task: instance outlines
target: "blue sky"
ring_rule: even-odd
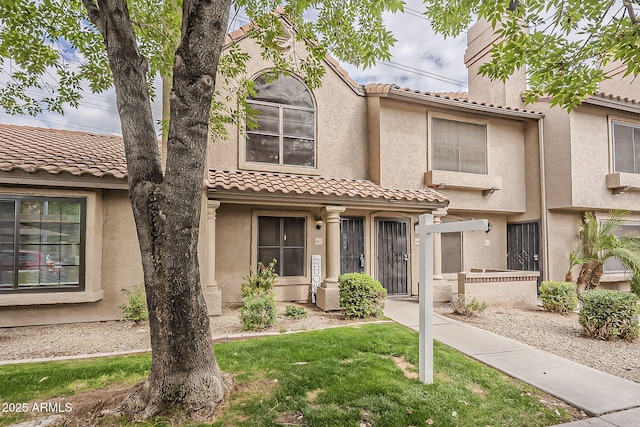
[[[466,45],[466,33],[454,39],[444,39],[433,34],[429,21],[419,13],[421,0],[409,0],[406,4],[404,13],[387,16],[385,20],[397,41],[392,51],[392,60],[387,63],[382,63],[363,71],[347,64],[341,64],[356,81],[362,84],[371,83],[394,83],[400,86],[427,91],[465,91],[467,76],[463,61],[464,50]],[[47,112],[35,118],[26,116],[10,116],[0,111],[0,123],[4,123],[109,134],[120,134],[120,124],[115,105],[115,94],[113,89],[103,94],[93,94],[89,91],[84,92],[80,107],[76,109],[67,109],[64,116]],[[158,98],[152,108],[155,115],[159,118],[161,109]],[[246,23],[246,18],[240,14],[236,23],[240,25]],[[2,77],[0,73],[0,85]]]

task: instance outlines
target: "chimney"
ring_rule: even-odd
[[[469,100],[497,105],[515,107],[523,107],[522,94],[526,88],[526,78],[524,68],[517,71],[504,82],[500,80],[492,80],[488,77],[478,75],[478,68],[491,59],[491,47],[499,41],[499,37],[495,32],[488,21],[481,19],[469,28],[467,35],[467,47],[464,58],[468,73],[468,80]]]

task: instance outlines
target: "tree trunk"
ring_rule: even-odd
[[[103,35],[113,75],[127,159],[129,193],[141,251],[151,333],[152,361],[151,375],[121,405],[122,414],[132,418],[145,419],[173,407],[181,408],[193,419],[206,420],[223,400],[231,382],[229,377],[221,372],[214,356],[208,315],[200,281],[197,249],[210,107],[214,88],[217,65],[226,32],[230,0],[214,1],[184,0],[181,42],[176,52],[173,74],[173,87],[170,97],[170,117],[166,169],[163,175],[151,109],[146,77],[148,66],[145,58],[139,53],[125,0],[83,0],[91,19]]]
[[[603,273],[603,265],[598,261],[591,261],[582,264],[578,278],[576,282],[578,292],[579,296],[583,291],[588,290],[595,289],[599,283],[601,277]]]

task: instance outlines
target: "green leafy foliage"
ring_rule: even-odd
[[[363,273],[350,273],[339,276],[340,304],[343,314],[348,318],[381,317],[383,314],[387,292],[378,281]]]
[[[250,331],[262,330],[274,324],[277,316],[277,305],[275,299],[275,293],[273,289],[278,276],[274,271],[276,262],[275,258],[267,267],[259,261],[255,275],[251,270],[249,275],[245,277],[241,287],[243,305],[240,309],[240,316],[243,326],[243,330]]]
[[[302,319],[307,318],[308,314],[306,310],[302,307],[297,306],[293,305],[288,305],[285,307],[285,311],[284,315],[291,318],[296,319]]]
[[[139,285],[134,288],[133,292],[127,289],[122,289],[122,292],[127,296],[127,303],[119,306],[123,313],[122,318],[124,320],[129,320],[137,323],[148,320],[148,311],[147,307],[146,296],[143,285]]]
[[[492,52],[491,59],[480,67],[480,73],[495,79],[505,80],[526,64],[528,83],[525,100],[530,103],[541,97],[551,97],[551,105],[559,105],[570,110],[598,90],[599,83],[606,78],[605,67],[615,61],[619,61],[627,67],[627,74],[637,76],[640,72],[640,55],[637,48],[640,43],[640,32],[637,17],[637,2],[625,1],[622,6],[619,2],[599,0],[541,0],[519,1],[457,0],[442,2],[435,0],[425,0],[426,15],[431,21],[435,31],[446,36],[455,36],[461,33],[476,19],[484,19],[489,22],[500,37]]]
[[[612,340],[623,339],[632,341],[638,337],[639,329],[637,307],[637,296],[633,293],[609,290],[594,290],[583,292],[581,296],[582,304],[579,319],[583,335],[603,340]]]
[[[487,303],[478,301],[474,296],[470,302],[466,303],[466,298],[464,294],[461,295],[459,294],[456,301],[452,304],[453,314],[464,316],[471,317],[483,312],[487,307]]]
[[[570,282],[548,281],[542,281],[540,288],[540,296],[544,309],[551,312],[560,313],[564,315],[574,311],[578,306],[578,302],[576,285]]]
[[[618,235],[617,230],[623,224],[628,212],[620,210],[611,210],[606,220],[601,221],[591,212],[586,212],[579,228],[578,233],[582,241],[580,246],[574,249],[570,255],[570,268],[574,265],[581,264],[580,273],[576,281],[579,291],[596,288],[604,271],[604,264],[607,259],[614,258],[618,260],[635,275],[640,271],[640,238],[635,235]]]

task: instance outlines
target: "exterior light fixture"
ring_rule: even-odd
[[[616,195],[628,192],[631,188],[631,186],[629,185],[625,185],[625,186],[612,189],[612,194]]]
[[[318,217],[315,222],[316,228],[318,230],[320,230],[321,229],[324,222],[322,219],[323,218]]]
[[[484,197],[488,197],[495,193],[498,189],[499,188],[493,187],[489,188],[491,189],[483,190],[482,193]]]

